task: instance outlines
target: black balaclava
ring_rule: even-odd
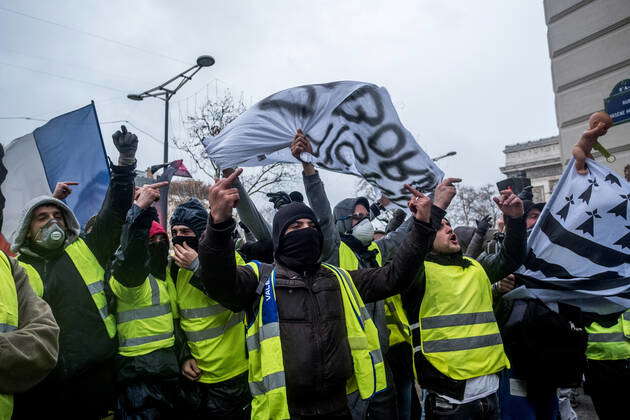
[[[167,233],[158,221],[153,219],[149,230],[148,255],[148,267],[151,274],[158,278],[163,278],[168,262],[169,245]],[[157,219],[157,212],[151,207],[153,215]],[[150,240],[155,237],[161,237],[161,239],[157,241],[152,241]]]
[[[312,271],[318,267],[322,249],[323,241],[323,236],[315,215],[311,209],[303,203],[295,202],[282,206],[275,215],[273,222],[273,246],[275,259],[295,272]],[[315,228],[308,228],[296,230],[285,235],[288,226],[297,220],[304,218],[309,219],[315,222]]]
[[[161,278],[163,277],[168,263],[169,248],[169,244],[167,240],[163,240],[155,243],[151,243],[148,245],[149,261],[148,263],[150,272],[156,277]]]
[[[190,247],[197,251],[199,238],[204,231],[208,220],[208,213],[204,206],[199,200],[193,198],[177,207],[173,213],[170,220],[170,226],[182,225],[188,227],[195,233],[195,237],[183,236],[173,236],[172,241],[173,245],[183,245],[184,241]]]

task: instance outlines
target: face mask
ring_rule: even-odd
[[[365,246],[369,245],[373,240],[374,230],[373,226],[371,222],[368,218],[362,220],[352,228],[352,235],[358,240]]]
[[[39,229],[32,242],[38,247],[45,250],[54,250],[60,248],[64,244],[66,237],[65,231],[56,220],[51,220]]]
[[[164,276],[168,260],[169,244],[165,241],[162,241],[154,243],[150,243],[148,248],[149,252],[149,269],[152,274],[157,277],[161,278]]]
[[[276,259],[289,268],[299,272],[307,269],[311,269],[317,265],[321,253],[322,241],[321,233],[317,230],[313,228],[304,228],[287,233],[281,240],[280,247],[276,252]]]
[[[178,245],[183,246],[184,242],[191,248],[196,251],[198,250],[198,239],[195,235],[195,237],[191,236],[176,236],[172,238],[172,241],[173,245]]]

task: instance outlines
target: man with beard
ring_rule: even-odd
[[[15,418],[39,418],[94,419],[106,414],[112,405],[114,381],[113,359],[118,347],[114,314],[109,312],[108,299],[104,285],[105,272],[120,241],[121,229],[133,200],[135,157],[138,138],[123,127],[112,136],[119,153],[118,166],[112,165],[109,189],[90,233],[81,234],[79,223],[72,211],[63,201],[45,196],[34,198],[26,207],[18,229],[14,235],[12,250],[19,253],[18,259],[25,268],[31,281],[41,285],[44,300],[49,304],[60,328],[58,364],[44,381],[27,393],[16,395]]]
[[[384,267],[348,271],[320,262],[324,240],[317,218],[311,209],[303,203],[291,203],[281,207],[275,215],[272,226],[275,261],[273,265],[250,263],[244,267],[237,267],[233,258],[234,248],[230,238],[235,225],[231,212],[239,199],[238,189],[230,187],[242,169],[238,170],[228,177],[217,181],[209,190],[211,213],[199,250],[201,276],[207,294],[232,311],[246,311],[249,361],[249,385],[252,392],[252,419],[283,419],[350,418],[347,394],[356,392],[365,400],[386,388],[385,372],[376,329],[363,302],[373,302],[398,294],[412,283],[430,244],[434,231],[429,224],[431,201],[413,188],[406,186],[413,196],[408,205],[414,214],[411,230],[390,264]]]
[[[177,316],[175,306],[176,302],[175,287],[166,269],[169,245],[166,232],[157,221],[157,210],[151,205],[160,198],[159,188],[165,186],[168,182],[146,185],[138,189],[134,204],[128,213],[121,240],[121,245],[112,264],[112,276],[109,283],[116,298],[116,314],[119,345],[116,360],[117,383],[118,387],[115,408],[115,419],[175,419],[175,405],[179,376],[179,364],[176,356],[174,320]]]
[[[414,358],[416,373],[420,386],[428,391],[425,407],[427,419],[500,419],[500,412],[498,404],[499,373],[509,366],[492,308],[491,284],[505,277],[519,266],[525,258],[526,248],[526,234],[522,201],[509,190],[501,191],[500,197],[493,199],[503,213],[507,228],[504,244],[499,253],[479,258],[479,262],[463,255],[458,240],[445,216],[446,210],[456,193],[455,187],[448,183],[441,183],[435,191],[435,204],[432,210],[432,222],[437,231],[431,252],[427,255],[419,275],[419,279],[403,298],[407,313],[413,318]]]
[[[365,197],[347,198],[338,203],[332,212],[324,186],[313,164],[303,163],[303,179],[308,200],[317,218],[325,238],[322,254],[322,261],[349,270],[381,267],[390,260],[409,230],[412,218],[400,223],[394,231],[378,240],[373,240],[374,228],[370,219],[370,204]],[[411,338],[409,322],[403,308],[400,295],[395,295],[384,300],[368,304],[367,309],[378,330],[381,348],[385,356],[388,387],[366,403],[359,399],[350,402],[354,415],[360,418],[367,414],[370,418],[410,420],[412,407],[419,407],[418,397],[413,388],[413,370]],[[312,148],[307,136],[299,129],[291,145],[292,155],[300,161],[300,155],[305,152],[312,153]]]
[[[243,321],[243,314],[239,311],[233,311],[207,296],[206,290],[199,277],[198,241],[206,226],[208,214],[203,205],[196,199],[191,199],[175,209],[170,220],[172,240],[174,247],[174,264],[170,265],[169,272],[176,285],[177,301],[180,318],[180,324],[185,336],[190,353],[181,360],[181,371],[185,379],[182,384],[182,396],[185,406],[182,418],[200,419],[243,420],[249,418],[249,406],[251,398],[247,382],[247,360],[245,350],[245,333]],[[237,264],[244,264],[242,258],[232,250],[231,259]]]

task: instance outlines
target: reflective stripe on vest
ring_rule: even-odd
[[[588,334],[588,339],[586,355],[588,359],[595,360],[621,360],[630,358],[630,310],[621,314],[616,324],[608,328],[606,328],[599,324],[594,322],[586,328]]]
[[[43,297],[44,289],[43,282],[40,275],[36,269],[31,265],[24,262],[19,261],[19,264],[23,267],[26,272],[28,276],[29,282],[33,290],[38,297]]]
[[[113,338],[116,334],[116,322],[113,314],[109,313],[107,298],[104,291],[104,270],[85,242],[80,237],[65,248],[65,252],[67,253],[83,280],[88,290],[104,324],[110,338]]]
[[[498,372],[510,365],[503,348],[501,336],[492,309],[492,298],[490,282],[482,266],[475,260],[467,258],[472,264],[465,268],[458,266],[447,266],[425,261],[424,266],[425,270],[426,286],[418,317],[419,323],[411,326],[412,330],[418,330],[419,334],[414,331],[414,351],[419,352],[437,369],[443,374],[453,379],[462,380]],[[421,372],[416,372],[418,377],[422,377]]]
[[[171,297],[167,282],[171,281],[169,276],[165,276],[166,280],[161,280],[150,275],[141,285],[131,288],[124,286],[113,277],[110,280],[110,286],[117,299],[117,312],[116,317],[119,342],[119,354],[126,357],[134,357],[144,355],[159,349],[172,347],[174,343],[173,311],[171,301],[175,296]]]
[[[19,310],[17,292],[10,262],[4,252],[0,251],[0,333],[7,333],[16,330],[19,325],[18,318]],[[13,395],[0,394],[0,420],[11,420],[13,409]]]
[[[386,323],[389,330],[389,347],[404,342],[411,344],[411,334],[409,328],[409,322],[402,306],[400,295],[395,295],[385,300],[385,308]],[[347,271],[355,270],[359,268],[359,260],[353,250],[347,244],[340,242],[338,251],[339,267]],[[368,251],[376,251],[375,258],[379,267],[382,266],[382,254],[378,245],[375,241],[368,246]]]
[[[278,310],[275,296],[275,270],[266,281],[256,317],[248,328],[246,341],[249,355],[249,378],[250,390],[254,398],[252,402],[252,418],[277,419],[290,419],[286,391],[286,383],[280,333]],[[380,350],[377,331],[349,275],[344,270],[325,264],[321,264],[334,273],[339,283],[342,297],[349,346],[353,360],[354,374],[348,381],[346,388],[348,394],[358,391],[362,399],[368,399],[375,393],[386,388],[385,372],[382,354]],[[256,263],[249,263],[252,270],[260,277],[259,268]]]
[[[176,282],[178,311],[180,316],[180,324],[187,338],[187,343],[192,355],[196,359],[198,368],[203,372],[199,381],[205,383],[216,383],[230,379],[247,371],[247,358],[245,340],[245,328],[243,322],[243,312],[234,313],[209,297],[191,283],[193,272],[179,268]],[[237,265],[244,265],[242,258],[235,254]]]

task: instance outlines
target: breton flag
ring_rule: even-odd
[[[419,145],[413,136],[402,124],[386,89],[369,83],[350,81],[340,81],[321,84],[299,86],[278,92],[264,99],[249,109],[232,122],[215,137],[207,137],[202,141],[206,147],[207,156],[223,168],[242,166],[262,166],[278,162],[297,163],[289,148],[297,129],[302,129],[310,139],[313,150],[313,155],[304,153],[302,159],[310,161],[323,169],[362,177],[398,205],[405,208],[409,193],[403,188],[403,184],[410,184],[423,191],[432,191],[443,177],[443,173]]]
[[[621,176],[592,160],[588,160],[589,175],[580,175],[575,171],[573,159],[566,168],[551,197],[542,212],[528,240],[529,253],[525,264],[516,272],[523,277],[528,292],[545,302],[561,302],[580,307],[584,311],[606,314],[620,312],[630,307],[630,184]]]
[[[74,181],[79,183],[65,201],[73,211],[82,226],[99,211],[109,185],[110,174],[94,103],[57,117],[51,120],[31,133],[14,140],[6,147],[3,162],[6,172],[6,177],[2,182],[0,188],[4,201],[4,207],[0,209],[3,215],[2,233],[5,238],[9,239],[16,228],[25,204],[33,198],[40,195],[51,195],[57,183],[61,181]]]

